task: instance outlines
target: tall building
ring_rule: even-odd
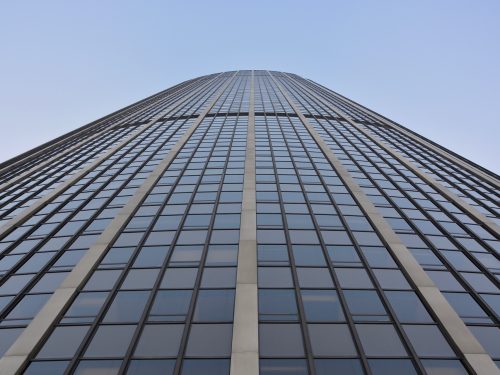
[[[56,375],[61,374],[265,375],[398,374],[497,374],[500,361],[499,224],[499,178],[495,174],[370,110],[318,84],[293,74],[255,70],[214,74],[187,81],[105,117],[0,165],[0,374]]]

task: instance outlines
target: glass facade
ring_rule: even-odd
[[[0,373],[49,374],[302,375],[347,374],[488,374],[500,364],[499,177],[317,83],[289,73],[246,70],[212,74],[179,84],[0,165]]]

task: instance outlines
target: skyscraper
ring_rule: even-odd
[[[311,375],[350,374],[497,374],[500,357],[499,310],[499,176],[366,108],[311,81],[293,74],[254,70],[214,74],[187,81],[105,117],[0,165],[0,374],[51,374]]]

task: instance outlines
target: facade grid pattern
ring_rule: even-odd
[[[209,75],[190,80],[154,95],[0,165],[0,374],[85,374],[260,375],[393,374],[497,374],[500,363],[500,262],[498,177],[340,95],[300,76],[279,72],[243,70]]]

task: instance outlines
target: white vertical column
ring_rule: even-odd
[[[257,277],[257,251],[256,228],[256,191],[255,156],[255,116],[254,93],[254,72],[252,71],[250,90],[250,96],[245,164],[240,236],[237,269],[237,276],[234,319],[230,375],[259,375],[258,323],[258,300]]]

